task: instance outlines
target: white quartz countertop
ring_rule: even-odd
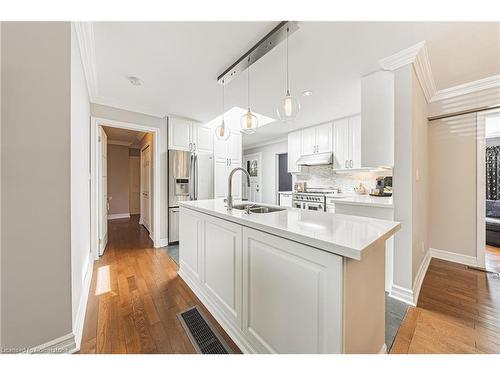
[[[237,223],[241,225],[282,237],[329,252],[361,261],[363,252],[378,241],[384,241],[391,237],[400,227],[400,223],[392,221],[323,212],[316,212],[292,208],[288,208],[282,211],[262,214],[253,213],[249,215],[242,210],[234,209],[228,212],[222,199],[214,199],[210,200],[203,200],[183,202],[179,203],[181,207],[190,209]]]
[[[336,204],[343,204],[356,205],[367,206],[380,207],[393,208],[393,197],[378,197],[367,195],[348,195],[332,196],[326,195],[327,199],[332,201]]]

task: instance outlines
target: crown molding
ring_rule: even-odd
[[[80,54],[87,85],[88,92],[90,101],[93,102],[98,98],[97,68],[96,63],[94,31],[92,22],[73,22],[79,46]]]
[[[459,96],[497,87],[500,88],[500,74],[495,75],[478,80],[455,86],[445,89],[437,91],[435,95],[432,98],[430,102],[435,102]]]
[[[422,41],[414,45],[398,52],[388,57],[379,60],[379,65],[383,70],[394,71],[406,65],[412,64],[427,101],[427,103],[431,101],[436,92],[436,88],[425,41]]]
[[[109,145],[113,145],[124,146],[129,147],[133,145],[133,143],[131,142],[126,141],[112,140],[108,140],[107,143]]]
[[[256,148],[262,147],[287,141],[287,136],[281,136],[283,137],[274,138],[270,140],[264,142],[260,142],[246,145],[243,145],[243,150],[245,151]]]

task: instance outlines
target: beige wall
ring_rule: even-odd
[[[430,247],[436,249],[476,258],[476,142],[475,138],[476,114],[469,114],[441,120],[429,122],[429,134],[430,186],[429,237]]]
[[[429,248],[428,239],[428,186],[429,182],[428,177],[428,124],[427,120],[428,114],[427,107],[427,103],[421,87],[413,69],[412,70],[412,145],[413,170],[412,185],[412,224],[412,278],[414,284],[419,269]]]
[[[70,213],[70,150],[71,31],[69,22],[2,22],[2,65],[1,97],[2,116],[1,163],[1,203],[2,292],[2,348],[25,348],[41,344],[68,334],[72,332]]]
[[[108,164],[107,168],[108,174],[108,186],[109,208],[108,214],[129,214],[129,151],[128,147],[119,145],[113,145],[109,144],[107,150],[108,154]]]

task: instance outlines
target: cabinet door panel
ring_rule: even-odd
[[[179,222],[179,250],[180,268],[185,272],[189,273],[190,276],[196,279],[200,279],[200,270],[201,260],[200,258],[202,242],[202,215],[190,210],[181,208]]]
[[[204,252],[203,261],[204,266],[203,279],[203,283],[216,302],[227,317],[240,326],[241,310],[241,236],[242,226],[215,218],[207,216],[205,216]]]
[[[292,241],[247,228],[243,228],[243,329],[248,338],[260,353],[340,353],[342,349],[342,257],[318,251]]]
[[[355,116],[348,119],[349,124],[349,159],[352,160],[352,168],[361,168],[361,116]]]
[[[349,159],[348,132],[348,128],[349,124],[348,119],[342,119],[334,121],[333,128],[334,129],[333,142],[334,169],[345,169],[348,167],[346,163]]]
[[[229,153],[228,157],[231,159],[231,162],[241,162],[242,158],[242,134],[236,131],[232,131],[231,136],[229,140],[230,147],[229,149]]]
[[[242,172],[238,171],[233,175],[232,188],[232,194],[233,198],[241,198],[242,194],[242,188],[243,176]],[[235,168],[240,167],[241,167],[241,163],[239,162],[232,162],[229,169],[229,172]],[[246,183],[246,176],[244,182]],[[227,185],[227,180],[226,183]]]
[[[171,117],[168,121],[168,148],[171,149],[186,151],[190,151],[191,135],[191,122],[183,119],[175,118]]]
[[[196,151],[199,152],[212,154],[213,150],[213,142],[212,128],[205,125],[197,124],[193,124],[193,142],[195,143]]]
[[[228,170],[227,161],[225,160],[219,161],[221,160],[216,160],[214,164],[214,192],[215,198],[221,198],[227,196],[227,186]]]
[[[300,172],[300,168],[297,164],[297,160],[301,157],[301,132],[297,131],[288,134],[288,172],[291,173],[296,172]]]
[[[321,153],[326,152],[332,152],[332,123],[316,126],[316,138],[317,152]]]
[[[230,142],[229,140],[225,141],[217,139],[217,138],[214,133],[213,136],[213,151],[215,160],[223,161],[227,161],[228,156],[230,148]]]
[[[315,153],[316,139],[316,131],[314,127],[310,127],[312,128],[308,128],[302,129],[301,134],[301,155],[309,155]]]

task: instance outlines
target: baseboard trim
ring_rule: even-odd
[[[447,261],[458,263],[469,266],[478,267],[478,262],[476,257],[469,256],[450,252],[434,248],[430,248],[430,253],[432,258],[435,258]]]
[[[168,238],[162,238],[164,239],[160,239],[157,247],[163,247],[168,246]]]
[[[379,354],[387,354],[387,344],[386,346],[385,342],[379,351]]]
[[[73,332],[65,335],[45,343],[28,349],[23,353],[36,354],[38,353],[43,354],[70,354],[74,353],[78,350],[76,346],[75,338]]]
[[[108,220],[120,219],[129,218],[130,218],[130,213],[121,213],[119,214],[108,214]]]
[[[83,330],[85,318],[86,310],[93,272],[93,261],[91,257],[89,257],[87,268],[83,284],[83,288],[82,293],[80,300],[77,314],[73,329],[74,339],[75,339],[76,351],[80,350]]]
[[[422,261],[413,284],[413,297],[414,305],[416,305],[418,301],[418,299],[422,284],[424,279],[431,260],[431,253],[428,249]]]
[[[393,284],[389,296],[393,298],[403,302],[410,305],[415,306],[414,300],[413,295],[414,297],[413,290],[406,288]]]

